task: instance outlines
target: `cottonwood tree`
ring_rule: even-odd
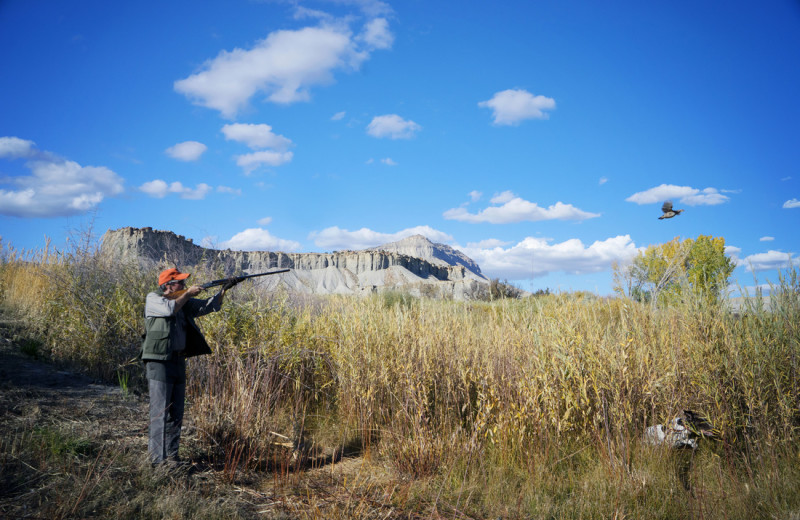
[[[724,238],[701,235],[696,240],[691,238],[681,241],[680,236],[665,244],[648,246],[645,251],[639,253],[628,266],[614,265],[615,291],[638,301],[668,303],[682,301],[689,292],[706,303],[716,303],[728,285],[728,280],[735,266],[724,250],[725,244]]]

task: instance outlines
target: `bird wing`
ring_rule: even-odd
[[[671,212],[673,209],[673,205],[672,201],[668,200],[663,203],[662,208],[662,212],[665,213]]]

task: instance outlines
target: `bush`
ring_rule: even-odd
[[[496,278],[490,281],[490,297],[492,300],[509,298],[513,299],[517,299],[521,297],[524,292],[520,289],[510,284],[509,284],[507,280],[501,281]]]

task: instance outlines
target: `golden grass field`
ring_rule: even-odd
[[[800,282],[793,268],[773,290],[769,311],[755,298],[744,312],[735,314],[720,306],[692,301],[665,307],[585,294],[560,294],[485,302],[465,302],[419,299],[393,291],[365,298],[334,296],[302,299],[285,293],[262,294],[255,283],[243,283],[228,293],[223,310],[198,320],[215,354],[190,361],[189,408],[207,455],[223,462],[225,478],[234,483],[238,471],[257,471],[268,481],[293,471],[282,459],[281,434],[300,447],[294,457],[333,461],[355,455],[391,472],[382,492],[396,506],[394,518],[800,518],[800,347]],[[134,387],[141,385],[142,367],[131,361],[139,347],[145,293],[154,290],[158,270],[105,262],[99,253],[6,252],[0,265],[0,291],[4,307],[22,319],[41,356],[78,365],[103,378]],[[702,440],[691,456],[687,491],[678,475],[688,455],[643,444],[642,435],[647,426],[668,422],[686,408],[703,413],[723,432],[723,441]],[[192,279],[199,281],[221,277],[198,266]]]

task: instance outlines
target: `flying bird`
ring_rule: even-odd
[[[680,214],[684,210],[680,209],[677,210],[673,209],[673,202],[669,200],[664,202],[662,206],[662,210],[663,214],[657,218],[662,219],[668,219]]]

